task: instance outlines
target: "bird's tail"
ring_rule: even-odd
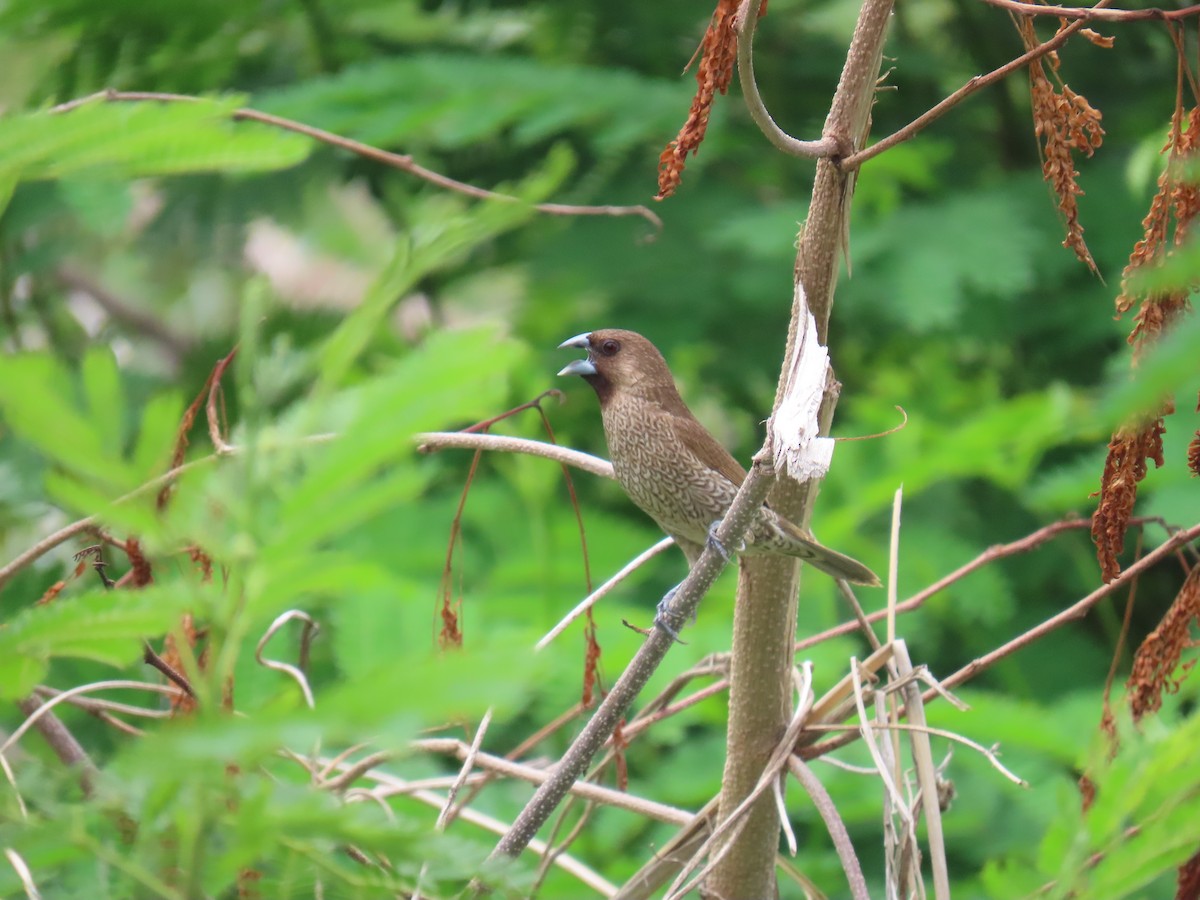
[[[789,539],[785,551],[787,555],[798,557],[816,568],[837,579],[844,579],[852,583],[875,587],[883,585],[877,575],[866,565],[846,555],[831,549],[819,543],[792,523],[781,517],[776,517],[776,523]]]
[[[808,548],[812,555],[802,557],[810,564],[837,579],[844,579],[852,583],[875,587],[883,585],[878,577],[869,567],[853,558],[814,542],[809,542]]]

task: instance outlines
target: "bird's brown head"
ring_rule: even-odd
[[[560,371],[558,375],[579,375],[592,385],[603,405],[616,392],[648,396],[660,395],[666,393],[677,396],[673,379],[663,356],[649,340],[635,332],[619,329],[604,329],[578,335],[560,344],[560,348],[579,348],[587,351],[586,359],[575,360]]]

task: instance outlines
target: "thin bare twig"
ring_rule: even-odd
[[[208,381],[208,395],[205,406],[210,440],[218,456],[228,455],[233,449],[232,445],[227,443],[221,433],[221,425],[217,407],[217,399],[221,390],[221,380],[224,373],[237,354],[238,349],[236,345],[228,355],[219,360],[213,369]]]
[[[0,757],[4,756],[28,728],[34,725],[64,765],[78,767],[80,771],[80,785],[85,796],[91,796],[98,770],[82,746],[57,716],[49,710],[58,700],[43,701],[35,696],[16,701],[18,706],[27,718],[0,747]]]
[[[4,853],[10,864],[16,872],[26,893],[28,900],[40,900],[41,895],[33,879],[31,871],[21,856],[13,848],[5,848]]]
[[[10,763],[6,755],[0,753],[0,770],[2,770],[7,781],[11,786],[13,795],[16,801],[17,807],[22,820],[28,820],[28,809],[23,797],[16,783],[15,775],[13,771]]]
[[[861,866],[843,821],[825,787],[803,760],[793,754],[788,761],[789,770],[808,794],[824,823],[840,859],[854,900],[869,900],[869,894]]]
[[[340,770],[338,775],[318,782],[320,788],[334,792],[338,791],[362,777],[378,766],[395,759],[402,755],[400,751],[377,751],[368,755],[354,764],[341,763],[335,766]],[[332,762],[326,769],[336,768]]]
[[[678,825],[686,825],[694,819],[694,814],[678,808],[584,781],[575,781],[568,793],[590,802],[597,802],[627,810],[656,820]],[[533,784],[544,785],[554,777],[556,771],[537,768],[480,751],[476,755],[476,765],[502,775],[518,778]],[[461,760],[468,756],[470,748],[465,742],[452,738],[431,738],[413,741],[410,746],[415,750],[455,756]]]
[[[409,783],[386,772],[372,771],[364,775],[381,786],[376,791],[388,794],[403,793],[435,809],[440,809],[444,804],[444,796],[429,790],[405,790]],[[577,878],[583,884],[603,897],[611,897],[617,893],[617,888],[581,862],[568,854],[559,854],[554,861],[559,868]],[[505,823],[469,807],[464,807],[459,814],[460,820],[496,834],[502,834],[510,827]],[[528,849],[539,855],[546,855],[550,850],[545,842],[535,839],[530,842]]]
[[[1175,532],[1162,544],[1128,567],[1117,577],[1097,589],[1058,614],[987,654],[976,659],[948,677],[939,680],[943,687],[951,688],[973,677],[993,664],[1032,643],[1066,623],[1084,617],[1093,606],[1127,582],[1174,553],[1180,547],[1200,538],[1200,523],[1188,529]],[[925,692],[926,700],[933,692]]]
[[[405,172],[441,188],[478,199],[519,202],[519,198],[460,182],[415,163],[410,156],[393,153],[308,125],[250,108],[238,108],[231,113],[232,119],[252,121],[300,134],[325,144],[343,149],[362,157]],[[662,220],[646,206],[576,205],[552,203],[538,203],[531,206],[544,214],[574,216],[640,216],[661,232]],[[204,98],[173,93],[120,91],[110,89],[65,103],[52,108],[51,113],[64,113],[94,102],[201,102]]]
[[[814,708],[815,697],[812,690],[812,663],[804,663],[796,708],[784,733],[780,739],[754,787],[718,825],[694,853],[691,860],[678,874],[667,893],[667,900],[684,897],[712,871],[735,845],[736,835],[749,821],[748,813],[758,798],[777,781],[786,766],[794,744]],[[697,866],[700,860],[715,847],[708,861],[689,881],[688,876]]]
[[[168,663],[152,647],[148,641],[143,641],[143,662],[154,668],[191,698],[196,700],[196,695],[187,678]]]
[[[448,790],[446,802],[435,823],[435,830],[442,831],[456,817],[455,801],[459,792],[471,774],[474,767],[479,750],[492,718],[493,710],[488,708],[481,720],[474,737],[466,754],[458,777]]]
[[[987,654],[974,660],[951,675],[939,681],[940,688],[931,688],[922,695],[926,702],[944,689],[956,686],[974,677],[997,662],[1041,638],[1067,623],[1083,617],[1101,600],[1137,577],[1157,563],[1177,552],[1179,548],[1200,538],[1200,523],[1189,528],[1173,532],[1163,544],[1125,569],[1116,577],[1066,609]],[[804,750],[802,754],[805,759],[811,759],[847,745],[856,738],[851,736],[835,739]],[[852,624],[850,630],[857,626]]]
[[[79,520],[42,539],[4,566],[0,566],[0,589],[17,572],[29,565],[46,553],[75,536],[97,526],[100,518],[94,515]],[[216,453],[190,461],[154,478],[112,501],[113,505],[122,504],[173,482],[184,474],[202,466],[211,464],[219,458]],[[296,440],[294,445],[312,445],[326,443],[339,438],[335,432],[305,436]],[[233,455],[242,451],[240,447],[229,447],[228,452]]]
[[[1021,15],[1045,15],[1063,19],[1074,19],[1088,21],[1121,22],[1142,21],[1176,21],[1200,15],[1200,4],[1174,10],[1166,10],[1158,8],[1132,9],[1112,9],[1097,7],[1070,7],[1029,3],[1018,0],[982,0],[986,4],[1008,10]]]
[[[1078,31],[1086,25],[1086,20],[1078,20],[1062,29],[1052,38],[987,74],[973,77],[953,93],[904,127],[868,147],[842,159],[839,165],[846,171],[854,169],[888,149],[911,138],[975,92],[1002,80],[1015,71],[1040,58],[1059,49]],[[1108,5],[1108,0],[1102,0],[1094,7],[1098,9]]]
[[[169,710],[144,707],[108,700],[78,696],[72,696],[66,701],[71,705],[89,712],[114,712],[147,718],[163,719],[172,717],[173,713]],[[34,688],[34,694],[40,697],[54,697],[60,695],[63,691],[44,685],[40,685]]]
[[[571,623],[586,613],[592,606],[615,588],[626,578],[653,557],[674,544],[673,538],[667,537],[662,539],[629,562],[614,575],[587,596],[538,641],[534,648],[535,652],[543,649],[569,627]]]
[[[990,749],[960,734],[931,726],[897,722],[873,727],[913,733],[922,733],[942,738],[965,746],[979,753],[1001,774],[1015,785],[1025,788],[1029,788],[1029,783],[1011,771],[1000,762],[994,749]],[[853,733],[856,737],[860,726],[852,724],[812,724],[805,730],[827,732],[842,732]],[[853,766],[829,757],[821,757],[824,761],[860,774],[875,774],[876,770],[871,768]]]
[[[418,434],[413,437],[418,443],[418,452],[427,453],[442,449],[449,448],[521,453],[542,457],[576,467],[602,477],[614,478],[611,463],[599,457],[546,442],[498,435],[455,432],[432,432]]]
[[[179,691],[172,687],[129,680],[109,680],[80,685],[63,692],[39,705],[33,705],[29,700],[19,701],[19,705],[29,701],[32,707],[27,713],[27,718],[17,729],[10,734],[0,747],[0,754],[7,752],[31,727],[48,717],[52,708],[76,695],[94,691],[123,688],[161,693],[170,696],[179,696]],[[73,758],[63,760],[73,762],[78,760]]]
[[[937,775],[928,734],[924,729],[926,721],[920,689],[913,679],[914,670],[904,639],[895,639],[894,665],[897,675],[909,681],[904,690],[906,701],[906,715],[916,727],[910,731],[911,749],[920,787],[922,805],[926,821],[927,841],[930,854],[936,900],[950,900],[950,885],[937,787]]]
[[[931,598],[956,582],[993,561],[1033,550],[1052,538],[1066,531],[1090,529],[1091,520],[1077,519],[1065,519],[1043,527],[1028,535],[1010,543],[998,545],[989,548],[970,561],[904,601],[895,605],[895,614],[906,613],[918,608]],[[857,622],[847,622],[798,641],[795,647],[796,653],[830,639],[853,632],[860,627]],[[889,613],[887,608],[867,614],[867,622],[873,623],[887,617]],[[1144,519],[1139,522],[1160,521],[1156,519]]]

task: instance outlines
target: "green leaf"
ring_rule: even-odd
[[[83,360],[81,375],[81,380],[89,411],[88,421],[97,429],[101,452],[111,458],[120,458],[122,454],[122,434],[124,422],[124,401],[116,359],[108,346],[97,346],[89,349]]]
[[[256,101],[261,108],[381,146],[414,143],[445,147],[471,147],[505,131],[505,140],[525,148],[574,130],[585,132],[601,153],[622,153],[677,129],[680,108],[687,109],[690,86],[680,80],[651,79],[620,70],[564,65],[550,67],[534,59],[425,52],[372,61],[346,68],[336,75],[260,96]],[[375,113],[380,107],[390,110],[386,117]],[[639,110],[636,116],[627,115],[630,108]],[[406,86],[398,95],[396,85]]]
[[[173,391],[157,394],[147,402],[142,414],[141,423],[132,455],[132,465],[137,472],[148,478],[157,473],[165,472],[174,448],[183,410],[182,398],[179,393]]]
[[[0,182],[60,178],[87,173],[109,178],[210,171],[258,171],[290,167],[302,161],[311,150],[312,140],[261,124],[233,122],[233,115],[243,99],[235,96],[220,99],[170,103],[93,101],[61,114],[45,110],[0,118]]]
[[[18,614],[0,632],[0,658],[6,677],[0,680],[0,695],[10,699],[26,694],[51,659],[62,656],[87,659],[114,666],[125,666],[141,656],[142,641],[162,634],[171,628],[192,601],[188,589],[178,584],[170,587],[152,586],[139,591],[97,590],[72,598],[59,598],[49,605],[29,608]]]
[[[411,438],[416,432],[452,426],[472,415],[479,417],[493,411],[506,392],[507,374],[518,358],[518,345],[500,338],[491,328],[460,332],[437,332],[419,349],[401,359],[389,373],[339,396],[336,410],[339,438],[311,451],[305,477],[285,499],[279,515],[280,527],[271,535],[281,557],[291,556],[381,510],[385,505],[415,496],[427,476],[421,468],[414,470],[415,447]],[[378,474],[387,466],[401,467],[394,473],[380,479]],[[318,509],[332,511],[327,515],[312,515]]]
[[[1115,427],[1131,420],[1157,412],[1162,406],[1163,400],[1185,387],[1193,388],[1200,380],[1200,324],[1200,315],[1183,313],[1169,332],[1147,349],[1136,368],[1128,368],[1129,354],[1121,354],[1117,372],[1110,380],[1102,396],[1101,407],[1106,422]]]
[[[73,378],[59,361],[47,354],[31,353],[0,359],[0,408],[13,430],[41,450],[50,458],[71,471],[109,488],[114,493],[127,491],[136,485],[136,478],[123,463],[118,453],[108,452],[105,435],[112,435],[107,424],[94,422],[77,409],[72,384]],[[97,375],[96,392],[110,393],[112,372],[100,356],[92,355],[90,364]]]

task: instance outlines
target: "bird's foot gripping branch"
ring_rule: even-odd
[[[689,619],[694,623],[698,615],[698,608],[694,609],[689,617],[686,613],[678,612],[673,608],[673,602],[684,582],[680,582],[669,590],[657,604],[654,625],[664,631],[678,643],[686,643],[679,639],[678,632]],[[722,554],[723,558],[727,563],[729,558],[727,554]]]

